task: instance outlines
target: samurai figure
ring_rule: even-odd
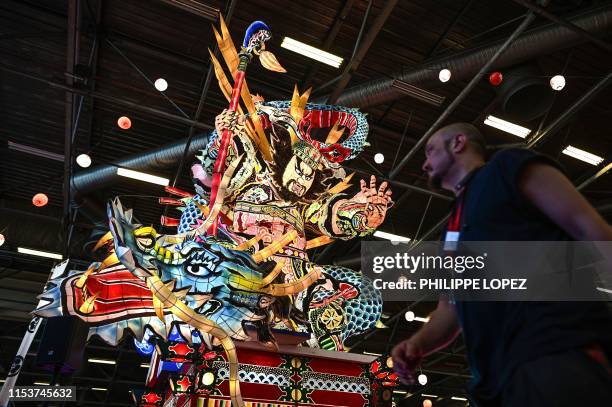
[[[316,264],[309,257],[307,250],[339,240],[358,239],[372,234],[383,221],[392,202],[387,183],[377,184],[375,177],[361,181],[357,194],[347,194],[352,174],[347,176],[341,164],[358,156],[366,145],[368,126],[365,116],[356,109],[308,103],[309,91],[301,95],[295,88],[291,101],[266,102],[260,97],[251,95],[244,80],[245,64],[256,54],[267,69],[283,71],[272,54],[264,49],[263,41],[270,37],[267,26],[259,20],[250,25],[239,53],[234,46],[225,23],[221,18],[221,34],[213,30],[224,60],[235,81],[232,88],[217,58],[211,53],[211,59],[222,92],[230,102],[230,108],[217,116],[208,146],[197,155],[192,171],[196,194],[167,188],[182,199],[164,198],[159,202],[182,206],[182,217],[173,224],[179,229],[176,235],[159,234],[153,227],[133,223],[132,210],[124,210],[118,198],[108,204],[109,231],[94,248],[105,252],[103,260],[92,264],[85,270],[68,270],[65,263],[54,270],[35,313],[43,317],[75,315],[90,324],[90,335],[98,335],[108,343],[117,344],[129,331],[140,341],[148,329],[164,341],[175,327],[185,341],[204,342],[208,349],[220,344],[225,350],[230,369],[229,379],[232,402],[237,406],[243,406],[238,381],[238,359],[233,341],[254,339],[247,330],[255,327],[258,341],[275,346],[272,328],[310,333],[309,345],[334,350],[345,350],[345,339],[376,327],[382,311],[382,298],[370,280],[359,272],[341,266]],[[246,114],[238,102],[239,97],[243,102]]]
[[[227,110],[216,117],[214,132],[207,149],[202,151],[192,169],[198,195],[189,203],[181,219],[179,232],[186,232],[199,226],[203,218],[200,208],[207,203],[213,164],[217,156],[219,145],[219,136],[226,128],[232,131],[233,137],[227,157],[227,166],[236,160],[240,161],[226,191],[222,211],[231,222],[222,226],[226,234],[239,245],[256,238],[252,249],[256,251],[280,240],[290,232],[295,232],[295,238],[285,244],[269,259],[283,263],[281,280],[286,283],[302,278],[313,267],[317,269],[320,280],[291,297],[289,309],[282,301],[277,301],[274,327],[310,330],[316,339],[310,342],[329,349],[342,350],[345,338],[373,327],[379,318],[382,307],[380,296],[367,278],[347,268],[315,265],[309,260],[307,252],[309,236],[314,242],[327,243],[334,239],[348,240],[369,235],[382,223],[391,201],[391,192],[384,181],[378,187],[374,176],[367,182],[361,179],[359,192],[352,197],[342,192],[348,185],[346,174],[340,163],[358,154],[365,142],[367,122],[359,111],[336,106],[306,104],[307,95],[300,96],[296,91],[292,102],[278,102],[264,103],[260,97],[254,98],[260,120],[271,143],[272,162],[264,159],[249,133],[249,117]],[[315,140],[311,134],[326,127],[330,130],[325,143]],[[343,143],[336,143],[344,132],[338,127],[344,127],[350,131]]]

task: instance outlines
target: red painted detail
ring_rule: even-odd
[[[161,225],[169,227],[175,227],[179,225],[180,221],[179,219],[171,217],[163,216],[163,214],[160,218],[160,221]]]
[[[178,196],[183,198],[195,196],[191,193],[178,188],[169,186],[165,186],[164,189],[167,192],[173,195]]]
[[[166,197],[163,197],[159,198],[159,204],[163,205],[176,206],[184,206],[184,202],[183,201],[172,198]]]
[[[162,401],[162,399],[158,394],[152,393],[147,393],[142,396],[142,400],[147,403],[154,404],[158,402]]]
[[[318,359],[311,359],[308,364],[311,369],[316,372],[323,373],[328,373],[340,375],[353,376],[359,376],[363,373],[364,369],[362,365],[355,363],[347,363],[346,361],[332,360],[326,359],[320,358],[322,359],[316,358]]]
[[[203,359],[208,360],[216,358],[218,356],[217,352],[211,351],[210,352],[206,352],[202,354]]]
[[[311,305],[313,308],[317,308],[325,306],[339,298],[343,298],[345,300],[351,299],[357,297],[358,293],[357,289],[351,285],[344,283],[340,283],[338,292],[330,297],[326,298],[321,301],[317,302],[312,302]]]
[[[238,349],[238,358],[240,363],[256,365],[272,367],[277,367],[281,365],[283,361],[279,354],[274,353],[270,352],[259,352],[250,350],[242,349]]]
[[[184,343],[178,343],[176,344],[168,347],[168,350],[173,352],[178,356],[186,356],[194,352],[193,348]]]
[[[378,373],[374,376],[379,379],[385,378],[387,377],[389,373],[384,371],[379,373]]]
[[[186,392],[192,384],[192,382],[189,376],[186,375],[181,378],[181,379],[176,381],[176,383],[179,387],[180,385],[180,392]]]
[[[399,385],[399,382],[397,382],[385,381],[380,384],[385,387],[395,387]]]
[[[97,295],[94,311],[86,316],[90,318],[103,316],[108,323],[116,317],[121,318],[127,311],[135,316],[140,315],[155,314],[151,292],[144,282],[136,277],[125,268],[111,271],[103,271],[89,277],[85,285],[88,295]],[[65,287],[65,290],[72,292],[68,295],[73,297],[73,308],[78,311],[85,299],[83,290],[73,286],[78,277],[71,280],[71,285]]]
[[[326,405],[331,405],[341,407],[363,407],[367,405],[367,401],[360,393],[353,393],[329,391],[325,390],[316,390],[309,394],[310,398],[317,404]]]

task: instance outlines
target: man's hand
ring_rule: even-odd
[[[391,352],[393,363],[393,367],[401,382],[405,384],[410,385],[415,383],[415,371],[422,361],[423,355],[422,351],[414,342],[409,339],[406,339],[394,347]]]
[[[395,346],[391,353],[394,369],[403,383],[408,384],[413,384],[415,380],[415,370],[420,364],[423,358],[438,350],[448,346],[460,334],[460,329],[454,305],[445,297],[441,297],[438,302],[438,306],[430,315],[429,321],[422,326],[414,335]]]
[[[387,209],[391,206],[392,202],[391,198],[392,192],[389,188],[387,190],[388,184],[385,180],[377,190],[376,185],[376,178],[372,174],[368,188],[365,180],[360,180],[361,191],[351,198],[349,201],[356,204],[365,204],[366,227],[374,229],[383,223]]]

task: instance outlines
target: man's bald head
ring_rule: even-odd
[[[464,176],[466,172],[484,164],[486,149],[484,138],[476,127],[468,123],[455,123],[437,130],[429,139],[425,147],[426,159],[422,167],[427,174],[431,185],[435,187],[441,187],[448,190],[453,190],[460,177]]]
[[[473,124],[461,122],[448,125],[440,129],[433,134],[432,137],[441,137],[446,146],[456,136],[461,134],[465,136],[469,144],[477,154],[484,158],[486,155],[486,142],[481,132]]]

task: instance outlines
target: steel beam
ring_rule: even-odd
[[[101,93],[96,91],[91,91],[72,87],[62,84],[54,82],[45,78],[30,74],[5,66],[0,65],[0,69],[24,77],[40,82],[45,83],[54,88],[104,101],[112,104],[126,107],[130,109],[148,114],[174,122],[190,126],[192,125],[196,128],[208,131],[214,129],[214,126],[205,123],[199,122],[157,109],[145,106],[144,105]]]
[[[322,50],[328,50],[331,46],[342,26],[345,20],[352,8],[355,0],[346,0],[343,7],[337,17],[335,18],[334,23],[322,45]],[[311,84],[313,78],[319,70],[320,64],[318,63],[313,63],[305,75],[300,86],[304,88],[307,87]]]
[[[75,110],[75,95],[71,92],[65,92],[65,125],[64,148],[64,169],[63,192],[63,216],[62,221],[63,253],[66,257],[68,253],[68,229],[71,217],[71,204],[70,181],[72,170],[72,140],[73,130],[78,124],[74,122]],[[75,66],[78,62],[80,47],[80,4],[79,0],[69,0],[68,5],[67,30],[66,67],[66,72],[65,79],[67,87],[72,87],[74,83],[73,75]]]
[[[490,69],[495,62],[513,42],[529,25],[535,18],[535,14],[530,11],[522,22],[508,38],[497,50],[493,56],[482,66],[480,70],[472,79],[468,84],[438,118],[429,129],[400,162],[389,174],[389,178],[392,179],[396,177],[407,163],[415,156],[417,152],[421,149],[428,139],[458,106],[477,85],[481,79]]]
[[[612,52],[612,45],[604,41],[580,27],[572,23],[549,12],[541,6],[526,0],[512,0],[515,2],[551,21],[560,25],[574,32],[593,43],[605,51]]]
[[[353,74],[357,69],[368,51],[399,0],[387,0],[384,7],[379,14],[364,39],[359,48],[345,68],[341,77],[333,92],[331,94],[328,101],[329,104],[334,104],[337,100],[348,84]]]
[[[196,123],[201,115],[207,95],[211,85],[214,74],[214,67],[212,63],[209,63],[200,95],[197,108],[193,118]],[[182,171],[183,165],[194,135],[195,133],[195,128],[193,125],[189,127],[188,136],[184,152],[181,158],[171,185],[175,186]],[[229,26],[235,7],[237,0],[230,0],[226,7],[225,20],[227,25]],[[219,51],[218,45],[215,44],[214,55],[218,57]],[[166,215],[167,207],[164,210],[164,216]]]
[[[566,110],[554,121],[545,129],[542,132],[535,135],[528,141],[527,148],[533,148],[539,145],[549,137],[561,129],[573,116],[590,102],[602,91],[612,84],[612,70],[609,73],[592,87],[588,91]]]

